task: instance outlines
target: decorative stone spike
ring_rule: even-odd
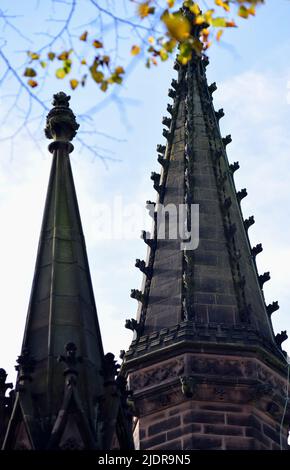
[[[149,200],[147,201],[146,202],[146,208],[149,212],[149,216],[153,218],[155,217],[155,209],[156,203]]]
[[[222,107],[220,110],[219,108],[219,110],[215,112],[216,119],[219,121],[223,116],[224,118],[225,113],[224,115],[224,111]]]
[[[137,335],[138,337],[140,332],[141,326],[136,320],[132,318],[133,319],[127,319],[125,322],[125,328],[137,333]]]
[[[173,68],[175,69],[173,70],[179,71],[180,67],[180,65],[178,61],[176,60],[175,60]]]
[[[259,281],[259,283],[262,290],[264,283],[270,280],[270,273],[268,272],[266,272],[264,273],[258,277]]]
[[[163,124],[169,128],[170,128],[171,124],[171,118],[164,116],[162,119],[162,124]]]
[[[168,96],[173,99],[176,97],[176,91],[173,89],[171,87],[168,91]]]
[[[143,230],[141,233],[141,237],[146,244],[152,249],[155,249],[156,247],[156,240],[151,238],[149,232],[147,232]]]
[[[171,104],[167,104],[167,112],[172,115],[174,114],[173,107]]]
[[[238,202],[241,202],[248,194],[246,188],[243,189],[237,192],[237,196]]]
[[[21,355],[19,356],[17,360],[17,364],[15,368],[19,375],[18,380],[19,381],[27,381],[31,382],[32,380],[31,375],[34,371],[35,366],[36,362],[30,355],[29,349],[25,348],[24,348]]]
[[[276,302],[272,302],[272,304],[267,305],[266,308],[267,312],[269,316],[270,318],[271,316],[275,311],[279,310],[280,307],[279,306],[278,301],[274,301]]]
[[[233,238],[235,234],[237,229],[236,224],[233,224],[229,225],[226,229],[226,235],[228,239],[232,239]]]
[[[126,353],[125,350],[120,350],[120,351],[119,357],[122,361],[123,359],[124,358]]]
[[[254,216],[250,216],[249,218],[244,220],[244,225],[246,230],[247,230],[255,223]]]
[[[172,79],[171,83],[171,87],[175,90],[179,89],[178,88],[178,81],[176,79]]]
[[[165,154],[166,148],[166,146],[159,144],[157,146],[157,152],[163,154]]]
[[[207,67],[209,64],[209,58],[206,56],[205,55],[202,61],[202,65],[203,63],[204,67]]]
[[[158,155],[158,162],[164,169],[168,168],[169,164],[169,160],[164,158],[162,155]]]
[[[275,340],[279,348],[282,350],[282,343],[288,339],[287,331],[285,330],[283,331],[282,331],[275,336]]]
[[[217,87],[216,82],[213,82],[212,84],[208,86],[208,89],[211,95],[212,94],[217,90]]]
[[[153,186],[156,191],[160,194],[161,190],[162,189],[160,185],[160,181],[161,175],[155,172],[152,172],[151,175],[151,179],[152,179],[154,183]]]
[[[224,146],[226,146],[232,142],[232,140],[231,135],[228,135],[222,139]]]
[[[152,274],[153,272],[152,267],[146,266],[146,264],[144,260],[136,259],[135,267],[139,268],[141,272],[145,274],[148,279],[150,279],[152,278]]]
[[[145,303],[145,300],[144,295],[140,290],[136,289],[132,289],[131,292],[130,297],[134,299],[143,304]]]
[[[258,244],[254,247],[253,247],[251,251],[252,253],[253,258],[255,259],[257,255],[263,251],[263,249],[262,244]]]
[[[232,204],[232,201],[230,197],[229,197],[225,199],[223,205],[223,207],[224,211],[228,211]]]
[[[13,389],[13,384],[11,383],[6,383],[7,375],[6,371],[5,370],[1,368],[0,371],[0,408],[1,406],[5,400],[5,396],[7,389]]]
[[[169,140],[171,134],[169,130],[167,129],[163,129],[163,132],[162,133],[164,137],[168,140]]]
[[[229,165],[230,172],[233,174],[240,168],[239,162],[234,162],[234,163]]]

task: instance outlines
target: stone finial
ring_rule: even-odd
[[[76,122],[76,118],[72,110],[70,109],[69,104],[70,97],[63,92],[59,92],[53,96],[53,102],[52,100],[53,108],[49,112],[47,116],[45,131],[45,134],[48,139],[52,139],[55,141],[69,142],[75,137],[77,129],[79,128],[79,124]]]

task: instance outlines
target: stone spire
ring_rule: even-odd
[[[124,419],[125,414],[122,403],[124,392],[116,382],[117,368],[113,355],[104,355],[84,238],[69,156],[73,149],[72,141],[79,126],[69,105],[70,97],[61,92],[54,95],[53,106],[47,117],[45,133],[48,138],[53,140],[48,147],[53,157],[33,282],[21,354],[18,359],[16,368],[18,372],[15,400],[4,442],[4,449],[26,448],[39,449],[65,449],[69,448],[110,449],[113,437],[118,445],[131,447],[129,420]],[[118,419],[126,431],[122,436],[116,434]]]
[[[247,189],[235,189],[234,174],[239,167],[239,162],[229,163],[225,147],[232,141],[230,136],[222,137],[218,122],[224,114],[223,110],[215,111],[212,96],[217,84],[208,85],[206,75],[208,59],[194,55],[186,66],[175,65],[179,78],[172,80],[169,96],[174,102],[167,107],[169,115],[163,118],[165,145],[157,145],[161,173],[151,175],[157,194],[157,201],[152,215],[154,220],[152,234],[142,232],[142,237],[148,246],[147,261],[137,260],[136,265],[145,274],[141,290],[132,290],[131,296],[139,302],[137,320],[128,321],[126,326],[136,332],[133,341],[125,356],[123,367],[129,378],[140,412],[136,441],[143,448],[177,449],[228,448],[274,448],[279,442],[278,423],[282,416],[285,402],[285,377],[287,365],[280,343],[287,338],[286,331],[274,336],[270,315],[279,308],[277,301],[266,306],[263,290],[264,283],[270,279],[269,273],[258,274],[256,257],[262,250],[262,246],[251,247],[248,232],[254,221],[254,216],[244,220],[241,208],[243,198],[247,196]],[[159,218],[163,210],[175,208],[183,224],[181,206],[185,206],[187,230],[192,232],[199,227],[199,241],[194,250],[183,241],[183,234],[166,238],[160,236],[166,224]],[[261,431],[261,436],[253,430],[246,434],[242,428],[237,433],[248,437],[237,439],[224,437],[231,432],[226,427],[226,410],[239,411],[230,424],[246,422],[246,409],[251,413],[261,413],[261,406],[266,414],[257,425]],[[274,432],[263,440],[263,418],[273,426]],[[204,423],[221,424],[220,429],[204,430]],[[192,203],[199,206],[199,221],[191,211]],[[266,393],[267,386],[271,387],[273,379],[275,392]],[[283,449],[286,445],[286,426],[283,430]],[[213,434],[211,442],[204,435],[205,431]],[[259,406],[254,397],[261,392]],[[227,407],[222,407],[221,402],[230,403]],[[210,410],[219,410],[218,417]],[[179,428],[170,433],[171,427]],[[191,429],[184,424],[192,424]],[[276,415],[271,412],[275,407]]]

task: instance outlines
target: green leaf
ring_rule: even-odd
[[[225,18],[219,17],[215,18],[212,18],[212,26],[215,27],[225,27],[227,26],[227,22]]]

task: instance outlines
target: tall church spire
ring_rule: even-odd
[[[137,259],[136,265],[144,272],[143,287],[130,293],[139,303],[137,319],[128,321],[126,326],[134,330],[135,336],[124,360],[123,369],[128,376],[139,410],[139,422],[135,432],[136,441],[141,448],[178,449],[225,449],[276,448],[280,443],[280,429],[282,447],[286,448],[287,427],[285,419],[280,427],[286,398],[286,378],[287,364],[280,343],[287,337],[285,332],[274,336],[270,315],[279,308],[277,301],[266,306],[263,290],[264,283],[270,279],[269,273],[258,274],[255,258],[262,250],[261,244],[251,248],[248,232],[254,221],[254,216],[244,220],[241,209],[243,199],[247,194],[246,189],[235,189],[234,174],[239,167],[238,161],[229,165],[225,147],[231,142],[231,136],[221,137],[219,122],[224,110],[214,111],[212,95],[216,88],[215,82],[208,87],[206,76],[207,59],[194,55],[186,66],[175,65],[179,79],[173,81],[168,95],[174,100],[168,107],[169,116],[163,118],[166,146],[158,145],[158,160],[161,166],[161,174],[153,173],[151,177],[158,194],[155,207],[153,237],[143,231],[142,236],[149,249],[146,262]],[[187,213],[187,225],[193,232],[198,220],[190,216],[192,203],[199,206],[199,241],[196,249],[187,249],[180,235],[174,239],[159,237],[162,211],[172,208],[180,209],[185,204]]]
[[[5,449],[23,448],[42,449],[72,448],[109,449],[114,438],[118,447],[132,447],[130,435],[130,419],[126,419],[125,386],[122,378],[115,380],[118,367],[112,354],[104,355],[82,227],[69,157],[73,149],[71,142],[79,126],[69,106],[70,97],[61,92],[54,95],[53,108],[48,114],[45,135],[54,141],[48,146],[53,157],[33,283],[21,353],[17,362],[18,377],[14,404],[3,445]]]

